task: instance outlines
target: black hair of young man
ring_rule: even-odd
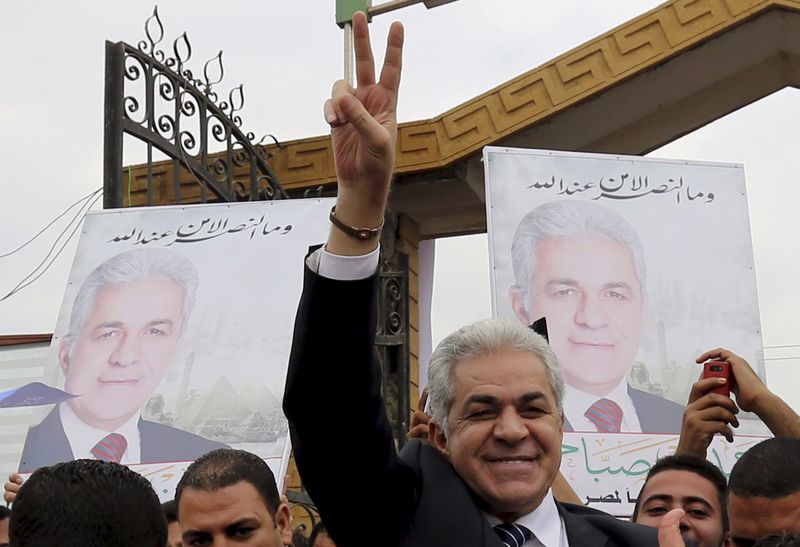
[[[771,535],[761,539],[752,546],[754,547],[800,547],[800,535],[794,534],[789,534],[785,535]]]
[[[254,487],[264,501],[270,515],[274,521],[280,502],[280,497],[274,476],[268,465],[259,457],[246,451],[233,449],[217,449],[203,455],[190,465],[179,482],[175,493],[175,503],[179,508],[181,495],[185,489],[194,489],[202,491],[211,492],[233,485],[241,481],[246,481]]]
[[[781,438],[777,437],[763,441],[746,451],[732,468],[729,480],[729,493],[745,498],[762,497],[770,499],[783,498],[800,492],[800,473],[797,472],[800,459],[800,438]]]
[[[10,516],[11,511],[8,507],[4,506],[0,506],[0,521],[4,520]]]
[[[300,529],[295,529],[292,533],[292,547],[311,547],[309,540]]]
[[[694,473],[710,481],[715,486],[722,514],[722,524],[723,534],[729,530],[729,522],[727,508],[727,495],[728,485],[724,475],[717,467],[705,459],[694,455],[686,454],[676,454],[661,458],[652,466],[648,474],[640,492],[643,492],[651,478],[664,471],[676,470]],[[635,505],[631,520],[635,523],[640,509],[640,505],[643,500],[640,494]]]
[[[168,525],[174,522],[178,521],[177,509],[177,505],[175,500],[169,500],[161,505],[164,514],[167,521]]]
[[[327,534],[327,532],[324,524],[321,520],[315,524],[310,534],[308,543],[309,547],[314,547],[315,542],[317,537],[321,534]]]
[[[147,479],[126,467],[115,463],[96,460],[80,459],[37,469],[21,487],[16,497],[9,525],[10,547],[103,547],[111,545],[118,547],[163,547],[167,540],[167,524],[157,496]]]

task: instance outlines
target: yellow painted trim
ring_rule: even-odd
[[[652,68],[773,9],[800,11],[800,0],[671,0],[556,58],[468,101],[434,118],[399,124],[395,174],[408,174],[445,167],[513,134],[547,120]],[[318,136],[283,143],[282,147],[270,146],[270,163],[279,181],[288,189],[299,189],[332,183],[336,180],[329,136]],[[143,183],[134,180],[134,205],[143,204]]]
[[[432,119],[399,124],[396,174],[406,174],[444,167],[474,153],[483,147],[550,118],[651,68],[772,9],[800,10],[800,0],[672,0],[558,57]],[[275,156],[273,165],[279,180],[289,189],[335,182],[330,141],[324,136],[285,143],[282,150],[271,149]]]

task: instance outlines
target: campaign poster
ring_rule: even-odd
[[[64,401],[37,409],[27,436],[19,471],[28,473],[39,467],[78,458],[107,459],[125,464],[150,479],[161,499],[171,499],[180,476],[194,459],[215,448],[231,447],[256,453],[270,465],[279,486],[283,484],[290,451],[288,428],[281,406],[295,314],[302,286],[304,262],[309,246],[325,241],[332,198],[261,202],[120,209],[87,214],[55,330],[46,368],[45,383],[63,392]]]
[[[498,148],[484,149],[493,313],[530,324],[545,316],[550,344],[560,363],[565,381],[562,473],[585,503],[616,515],[629,515],[647,473],[657,458],[674,452],[689,391],[703,369],[694,360],[705,351],[722,346],[742,355],[764,379],[764,363],[744,172],[740,165],[663,160],[625,156]],[[767,430],[754,416],[743,416],[733,445],[717,438],[709,450],[709,459],[727,473],[742,452]]]

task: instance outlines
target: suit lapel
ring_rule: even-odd
[[[572,546],[587,547],[605,547],[609,542],[608,536],[602,531],[592,526],[582,518],[578,518],[570,514],[561,504],[556,503],[558,510],[564,522],[566,532],[569,544]]]
[[[141,462],[157,462],[161,460],[159,451],[158,440],[153,434],[153,428],[147,426],[151,424],[140,418],[138,425],[140,440],[140,456]],[[163,438],[160,442],[164,442]]]
[[[653,423],[651,412],[647,412],[647,403],[644,399],[642,392],[632,388],[628,385],[627,391],[635,409],[639,421],[640,427],[643,432],[654,431],[659,431],[657,424]]]
[[[46,432],[49,437],[45,441],[48,458],[53,461],[63,462],[75,459],[69,442],[64,431],[60,416],[58,405],[46,418],[41,424],[42,430]]]
[[[481,517],[483,524],[483,532],[484,539],[483,541],[484,547],[505,547],[505,545],[499,538],[499,537],[493,528],[481,513]]]

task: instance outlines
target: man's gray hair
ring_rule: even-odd
[[[520,222],[513,237],[511,250],[512,264],[516,282],[514,286],[522,295],[527,306],[529,289],[532,285],[536,258],[535,247],[538,241],[588,235],[596,235],[609,238],[631,251],[636,276],[644,297],[646,277],[646,265],[643,245],[636,231],[627,220],[615,212],[594,202],[573,200],[559,200],[545,203],[527,213]]]
[[[534,331],[515,320],[507,318],[492,318],[478,321],[457,330],[446,337],[438,344],[431,357],[428,367],[428,385],[431,416],[447,436],[447,418],[454,399],[453,370],[458,362],[473,358],[493,355],[508,350],[514,350],[531,353],[543,362],[547,372],[548,382],[553,393],[558,410],[561,414],[564,392],[564,383],[559,363],[554,353],[545,339]]]
[[[113,256],[96,267],[88,276],[79,289],[71,311],[69,328],[65,338],[70,347],[70,353],[86,322],[91,313],[97,295],[102,289],[147,279],[163,279],[175,282],[184,289],[181,332],[187,323],[195,303],[195,295],[199,282],[196,268],[190,260],[178,252],[162,248],[132,250]]]

